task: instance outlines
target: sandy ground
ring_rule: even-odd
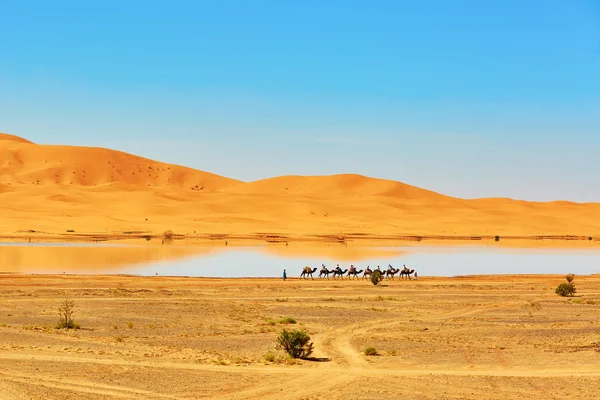
[[[600,276],[575,277],[579,297],[568,299],[556,296],[553,289],[565,279],[561,276],[509,276],[442,278],[422,277],[417,281],[385,281],[382,287],[375,287],[368,281],[331,280],[213,279],[114,276],[28,275],[0,274],[0,399],[104,399],[121,398],[144,399],[531,399],[593,399],[600,393]],[[306,329],[314,340],[316,360],[292,363],[282,358],[268,363],[263,356],[274,349],[277,332],[286,327]],[[75,301],[80,330],[54,330],[59,302],[68,296]],[[268,319],[278,320],[283,317],[295,317],[296,325],[269,324]],[[380,355],[368,357],[360,352],[367,346],[374,346]]]
[[[187,238],[281,240],[320,240],[401,239],[404,235],[416,238],[484,238],[488,240],[495,237],[575,236],[581,241],[600,239],[600,203],[577,203],[562,201],[540,203],[503,199],[459,199],[394,181],[349,174],[326,176],[282,176],[251,182],[245,182],[176,165],[162,163],[133,155],[108,149],[59,145],[38,145],[18,137],[0,134],[0,239],[108,240],[151,235],[158,238],[166,229]]]

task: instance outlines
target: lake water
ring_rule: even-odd
[[[213,277],[280,277],[284,268],[290,277],[297,277],[304,266],[318,267],[315,277],[323,263],[331,270],[337,263],[346,270],[352,263],[360,270],[369,265],[374,269],[379,265],[384,270],[389,263],[398,269],[403,265],[416,270],[420,276],[447,276],[501,274],[560,274],[571,273],[583,275],[600,273],[600,250],[509,249],[497,247],[420,247],[368,248],[362,247],[320,246],[304,247],[300,246],[254,247],[195,246],[170,245],[160,246],[130,245],[28,244],[0,243],[0,272],[34,273],[126,274],[143,275]]]

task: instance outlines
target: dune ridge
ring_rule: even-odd
[[[493,199],[459,199],[399,182],[351,174],[324,176],[281,176],[250,182],[245,182],[177,165],[163,163],[123,152],[103,148],[36,144],[13,135],[0,134],[0,237],[89,233],[113,236],[129,232],[156,234],[168,229],[189,237],[197,235],[243,235],[254,237],[284,235],[290,238],[311,235],[352,235],[356,237],[417,235],[422,236],[503,236],[570,235],[600,238],[600,203],[550,202],[531,202],[501,198]]]

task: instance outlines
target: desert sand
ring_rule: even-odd
[[[458,199],[398,182],[350,174],[329,176],[283,176],[252,182],[245,182],[176,165],[166,164],[110,149],[55,145],[40,145],[12,135],[0,134],[0,236],[6,240],[115,240],[150,235],[158,237],[166,230],[172,230],[177,238],[283,240],[421,239],[491,239],[498,235],[504,239],[528,239],[553,236],[595,242],[600,235],[600,203],[546,202],[530,202],[507,199]]]
[[[446,278],[422,277],[417,281],[386,281],[378,288],[367,281],[331,280],[219,279],[113,276],[0,275],[0,398],[5,399],[201,399],[548,399],[552,398],[593,399],[600,390],[600,345],[598,311],[600,304],[600,276],[575,277],[579,297],[568,299],[554,295],[554,287],[565,278],[561,276],[501,276]],[[277,334],[284,328],[306,329],[315,344],[314,360],[289,361],[274,347]],[[68,297],[75,301],[75,320],[82,324],[79,330],[54,330],[59,302]],[[366,356],[360,352],[367,346],[375,347],[379,355]],[[296,325],[279,324],[281,317],[294,317]],[[275,359],[270,362],[263,356],[273,351]]]

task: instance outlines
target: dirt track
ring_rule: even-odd
[[[575,278],[580,297],[570,301],[554,294],[554,287],[564,279],[558,276],[509,276],[454,278],[421,278],[417,281],[386,281],[383,287],[375,287],[366,281],[318,281],[251,279],[210,279],[109,276],[46,276],[0,275],[0,399],[138,398],[143,399],[430,399],[595,398],[600,390],[600,320],[600,276]],[[315,361],[269,363],[263,356],[274,349],[276,335],[285,325],[270,325],[267,320],[293,316],[299,324],[287,326],[306,328],[315,343]],[[76,301],[76,318],[82,325],[81,331],[58,331],[52,328],[57,319],[56,307],[67,295]],[[360,351],[366,346],[376,346],[380,356],[366,357]]]

